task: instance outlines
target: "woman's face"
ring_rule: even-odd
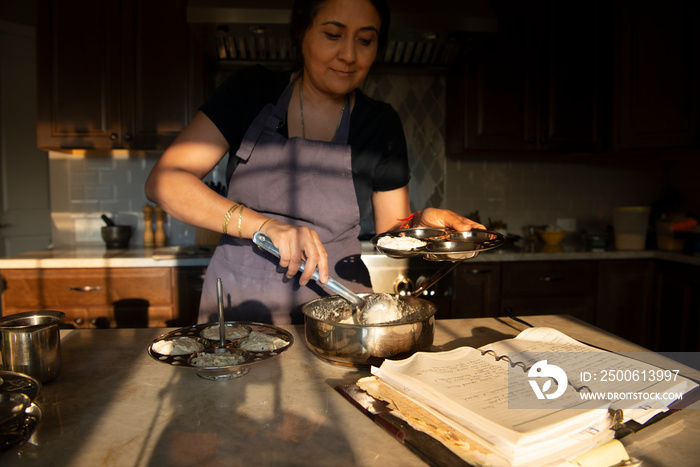
[[[304,60],[304,79],[309,81],[321,92],[337,96],[347,94],[359,86],[366,76],[377,54],[378,33],[381,25],[380,15],[368,0],[327,0],[319,10],[302,40],[302,52]]]

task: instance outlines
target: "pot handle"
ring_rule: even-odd
[[[316,269],[312,277],[313,279],[326,288],[336,293],[357,307],[364,305],[364,300],[346,287],[332,278],[329,277],[328,281],[325,285],[319,281],[318,271]],[[279,251],[277,248],[267,236],[260,231],[257,231],[253,236],[253,242],[262,249],[272,254],[278,258],[280,257]],[[302,261],[299,270],[303,271],[305,267],[305,261]]]

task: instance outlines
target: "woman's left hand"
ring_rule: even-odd
[[[469,231],[473,229],[486,229],[482,224],[475,222],[452,211],[448,210],[433,208],[427,208],[419,213],[414,220],[413,227],[444,227],[453,229],[459,231]]]

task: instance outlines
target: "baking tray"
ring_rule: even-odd
[[[506,239],[504,235],[494,231],[476,229],[466,232],[460,232],[450,229],[428,228],[413,228],[386,232],[372,238],[371,242],[380,252],[389,257],[398,258],[406,258],[418,256],[431,261],[461,261],[475,257],[481,252],[499,247],[505,243]],[[399,249],[379,245],[381,239],[386,237],[401,238],[410,238],[422,241],[424,245],[409,249]]]
[[[278,327],[266,324],[246,321],[226,321],[225,327],[245,327],[251,332],[258,332],[273,336],[286,341],[286,345],[278,349],[266,351],[257,351],[245,350],[241,348],[243,337],[226,340],[225,348],[237,353],[243,357],[244,361],[235,365],[227,365],[204,367],[191,364],[189,360],[199,352],[221,348],[220,338],[208,339],[202,336],[207,329],[218,325],[218,323],[206,323],[177,329],[163,334],[149,344],[147,352],[154,359],[159,362],[173,366],[194,369],[199,371],[204,370],[225,370],[240,367],[267,360],[276,357],[291,347],[294,341],[293,336],[287,331]],[[202,344],[204,350],[178,355],[167,355],[159,353],[153,349],[154,345],[160,341],[177,339],[190,338]]]

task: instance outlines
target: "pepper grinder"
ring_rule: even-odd
[[[154,246],[154,236],[152,224],[152,217],[153,209],[151,205],[146,205],[142,208],[144,215],[144,223],[143,244],[144,248],[149,248]]]
[[[154,209],[155,209],[156,228],[155,233],[155,247],[163,247],[166,245],[166,241],[164,229],[164,211],[160,207],[156,205]]]

